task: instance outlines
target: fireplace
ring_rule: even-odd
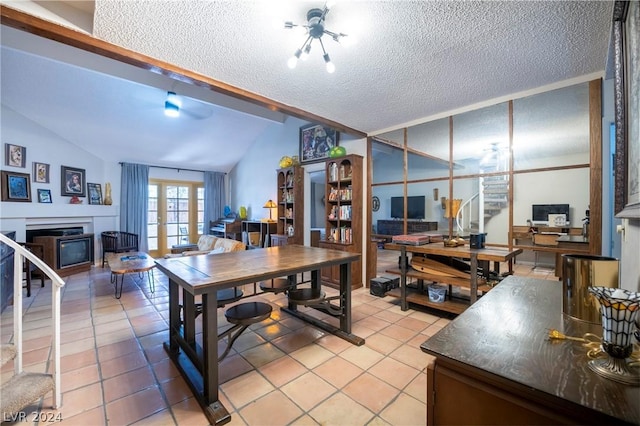
[[[69,275],[80,272],[89,270],[94,262],[94,234],[90,233],[85,233],[82,227],[40,229],[27,231],[27,241],[43,244],[44,248],[44,252],[45,262],[61,276]]]

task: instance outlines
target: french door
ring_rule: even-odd
[[[148,210],[148,242],[149,252],[152,257],[160,257],[169,252],[173,245],[196,243],[204,228],[204,191],[202,182],[178,182],[155,180],[150,180],[149,187]]]

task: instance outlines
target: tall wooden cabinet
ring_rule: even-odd
[[[318,242],[321,248],[331,249],[362,254],[363,186],[363,157],[358,155],[348,155],[326,161],[325,226],[326,230],[325,239]],[[324,284],[337,288],[339,287],[339,266],[321,269],[321,278]],[[358,261],[351,264],[352,289],[362,287],[362,262]]]
[[[285,238],[281,237],[285,235],[287,244],[304,244],[304,172],[302,166],[294,166],[286,168],[278,169],[277,174],[278,194],[277,233],[280,237],[280,246]]]

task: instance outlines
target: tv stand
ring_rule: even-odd
[[[382,235],[400,235],[404,234],[404,221],[400,219],[394,219],[390,220],[377,220],[377,234]],[[421,220],[407,220],[407,233],[409,234],[423,232],[436,231],[438,228],[438,222]]]

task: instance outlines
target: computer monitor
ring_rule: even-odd
[[[570,209],[570,204],[533,204],[532,207],[532,220],[534,224],[554,226],[549,223],[549,215],[564,214],[566,219],[566,225],[569,225],[570,221],[570,217],[569,213]]]

